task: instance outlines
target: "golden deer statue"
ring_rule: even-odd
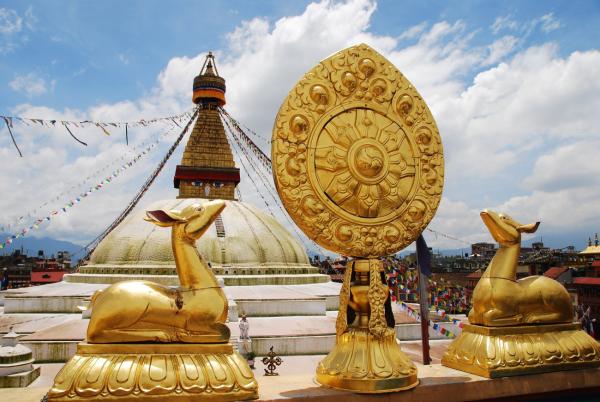
[[[170,210],[146,211],[146,220],[159,226],[172,228],[172,245],[177,272],[181,286],[177,288],[173,288],[148,281],[125,281],[116,283],[94,295],[92,301],[92,314],[87,333],[88,343],[160,342],[215,343],[229,342],[230,330],[224,323],[227,317],[228,302],[213,273],[195,247],[195,243],[206,231],[225,207],[225,202],[221,200],[213,200],[202,205],[192,204],[180,211]]]
[[[535,233],[540,223],[522,225],[507,215],[485,210],[480,215],[491,234],[500,246],[473,292],[473,307],[469,313],[469,323],[464,325],[460,334],[448,347],[441,361],[442,365],[474,374],[491,378],[572,369],[600,367],[600,344],[582,329],[580,323],[573,322],[573,310],[569,294],[563,286],[555,280],[542,276],[531,276],[516,281],[516,271],[521,248],[521,233]]]
[[[511,326],[529,324],[571,323],[573,319],[573,311],[570,297],[567,291],[561,284],[554,280],[543,276],[532,276],[516,281],[516,272],[521,246],[521,233],[533,233],[538,229],[539,222],[523,225],[506,215],[487,210],[479,214],[493,237],[501,245],[474,290],[473,295],[473,307],[468,315],[469,323],[491,327]]]

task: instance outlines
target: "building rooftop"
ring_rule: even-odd
[[[580,252],[580,254],[585,255],[600,255],[600,245],[589,245],[587,248]]]
[[[553,279],[557,279],[557,278],[568,270],[568,267],[550,267],[543,275],[545,276]]]
[[[585,255],[600,255],[600,241],[598,235],[598,233],[596,233],[594,238],[594,242],[592,244],[592,240],[590,236],[588,243],[588,247],[581,252],[580,254]]]
[[[573,283],[575,285],[587,285],[600,286],[600,278],[590,277],[577,277],[579,278],[574,278]]]
[[[467,278],[475,278],[473,279],[480,278],[483,274],[484,273],[480,270],[478,270],[468,275],[467,274]]]

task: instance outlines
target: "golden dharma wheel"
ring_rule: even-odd
[[[362,44],[341,51],[322,61],[305,75],[288,94],[279,111],[273,128],[272,157],[274,180],[283,204],[293,219],[310,238],[329,250],[353,257],[377,257],[397,252],[414,241],[432,219],[440,202],[444,177],[444,164],[441,140],[436,124],[425,102],[409,81],[386,59],[367,45]]]

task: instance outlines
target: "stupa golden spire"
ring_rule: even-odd
[[[184,151],[181,164],[177,166],[174,179],[174,186],[179,189],[178,198],[195,198],[235,200],[235,189],[240,180],[239,170],[235,165],[231,149],[226,137],[223,125],[217,108],[225,104],[225,79],[219,76],[213,56],[209,51],[199,75],[194,78],[192,101],[200,106],[200,110],[196,122]]]

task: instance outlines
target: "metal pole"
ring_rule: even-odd
[[[429,319],[428,296],[427,288],[428,278],[421,271],[417,256],[417,264],[419,268],[419,299],[421,322],[422,350],[423,360],[423,364],[427,365],[431,364],[429,338]]]

